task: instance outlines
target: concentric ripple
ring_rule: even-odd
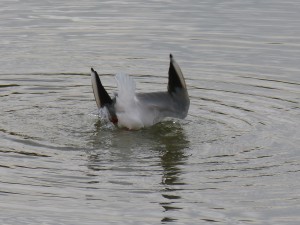
[[[120,1],[36,1],[3,1],[0,10],[0,182],[0,224],[56,224],[80,225],[103,224],[275,224],[299,224],[300,187],[299,176],[300,79],[299,52],[300,43],[299,14],[300,2],[296,0],[232,1],[211,0],[207,1],[190,0],[182,1],[140,1],[136,0]],[[92,91],[89,72],[91,66],[98,71],[104,85],[110,94],[117,90],[113,74],[121,72],[133,75],[139,92],[163,91],[167,88],[168,56],[172,52],[185,75],[191,102],[189,114],[185,120],[169,119],[152,127],[134,132],[117,128],[99,118]]]
[[[224,216],[243,222],[263,221],[266,214],[272,215],[277,208],[268,209],[267,206],[281,202],[281,208],[288,209],[296,204],[297,183],[291,183],[290,179],[300,171],[297,156],[299,99],[297,94],[299,83],[239,76],[234,79],[225,77],[220,80],[216,77],[194,80],[187,78],[192,107],[186,120],[167,120],[152,127],[135,132],[119,129],[98,118],[96,108],[91,89],[89,76],[85,74],[45,74],[25,75],[3,75],[1,87],[1,107],[2,111],[1,138],[1,196],[11,203],[4,208],[7,215],[6,220],[17,224],[18,219],[24,222],[31,220],[30,211],[39,210],[39,222],[50,215],[46,215],[49,209],[59,223],[72,223],[71,215],[76,214],[81,215],[88,208],[88,215],[96,222],[96,213],[101,207],[103,215],[114,217],[112,212],[122,211],[130,205],[137,205],[153,212],[152,218],[162,217],[161,222],[189,221],[195,221],[200,218],[207,222],[219,222],[224,220]],[[143,76],[134,75],[140,92],[150,87],[151,79],[159,84],[166,78]],[[100,75],[111,93],[116,89],[112,75]],[[62,208],[70,207],[76,202],[86,202],[87,208],[78,207],[63,215],[59,213]],[[143,221],[137,210],[125,210],[133,220]],[[245,209],[255,212],[257,205],[262,208],[260,214],[244,214]],[[22,212],[17,220],[8,219],[15,212]],[[19,207],[27,207],[27,202],[35,202],[31,209],[23,210]],[[105,211],[114,206],[114,201],[121,202],[116,209]],[[60,206],[55,209],[50,207],[60,201]],[[16,204],[22,198],[22,205]],[[232,216],[233,212],[240,216]],[[136,199],[128,202],[130,198]]]

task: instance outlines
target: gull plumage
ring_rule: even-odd
[[[99,109],[105,107],[108,112],[110,121],[116,124],[120,127],[125,127],[131,130],[139,129],[144,127],[148,127],[162,121],[164,118],[169,117],[184,119],[187,115],[190,103],[184,76],[179,66],[172,55],[170,53],[170,62],[167,91],[157,92],[136,93],[136,85],[132,77],[125,75],[116,75],[116,79],[118,88],[118,91],[114,98],[111,98],[101,83],[98,73],[92,68],[91,69],[92,86],[96,102]]]

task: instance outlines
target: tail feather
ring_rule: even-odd
[[[143,127],[144,125],[142,120],[141,119],[141,110],[137,99],[136,96],[135,90],[136,88],[134,80],[130,76],[123,74],[117,74],[116,79],[118,87],[118,93],[116,97],[116,105],[115,103],[116,114],[118,118],[118,126],[122,127],[126,127],[129,129],[139,129]]]

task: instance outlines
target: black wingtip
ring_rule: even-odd
[[[103,86],[100,80],[98,73],[92,68],[91,67],[92,75],[92,86],[96,101],[99,108],[104,106],[108,104],[112,104],[112,100],[107,92]]]
[[[170,54],[170,58],[169,75],[168,88],[168,92],[171,93],[175,92],[177,88],[184,89],[186,89],[186,86],[184,78],[181,70],[179,66],[174,59],[172,54]]]

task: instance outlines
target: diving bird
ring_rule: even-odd
[[[118,126],[127,128],[131,130],[135,130],[153,125],[163,120],[164,118],[169,117],[184,119],[187,115],[189,108],[190,102],[184,77],[182,72],[171,53],[170,56],[170,62],[168,74],[168,85],[166,91],[158,92],[136,93],[136,88],[134,80],[130,76],[119,74],[115,76],[117,83],[118,91],[112,99],[109,94],[108,94],[101,82],[98,73],[91,67],[91,77],[93,90],[98,109],[106,108],[109,115],[109,120]]]

